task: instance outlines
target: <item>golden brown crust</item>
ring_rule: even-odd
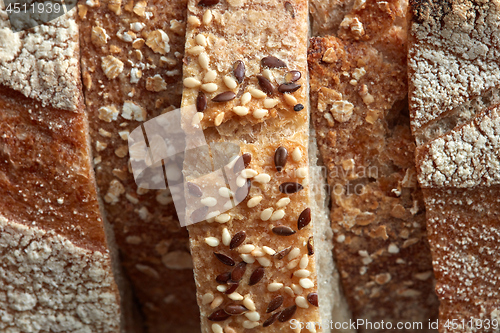
[[[128,165],[128,134],[143,122],[180,106],[182,61],[184,45],[186,1],[126,1],[104,2],[91,7],[88,2],[80,2],[79,7],[81,31],[83,80],[85,87],[85,99],[88,111],[97,182],[103,201],[108,220],[113,226],[123,265],[145,316],[146,328],[151,332],[195,332],[199,330],[198,313],[195,297],[195,290],[186,229],[180,229],[169,190],[144,190],[138,189]],[[181,260],[177,265],[171,264]]]
[[[437,301],[433,292],[433,277],[429,249],[426,239],[424,210],[421,191],[417,186],[415,167],[413,162],[415,146],[410,132],[408,116],[405,109],[406,101],[406,75],[404,39],[397,42],[389,50],[399,50],[398,62],[390,61],[370,43],[349,41],[334,37],[312,38],[309,53],[309,65],[311,76],[312,119],[316,130],[319,148],[327,171],[332,198],[331,220],[334,231],[334,254],[340,273],[344,290],[355,319],[361,318],[373,321],[418,321],[425,324],[437,315]]]

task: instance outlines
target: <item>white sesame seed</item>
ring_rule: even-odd
[[[278,208],[282,208],[288,205],[290,202],[291,201],[290,198],[286,197],[285,198],[281,198],[276,204],[276,205]]]
[[[297,296],[295,299],[295,303],[298,307],[303,308],[308,308],[309,306],[309,305],[305,297],[301,296]]]
[[[213,333],[223,333],[223,331],[222,327],[218,324],[214,323],[213,325],[212,323],[212,329]]]
[[[311,333],[317,333],[316,326],[314,322],[310,322],[310,324],[308,325],[306,325],[307,330]]]
[[[290,297],[294,297],[295,295],[293,291],[290,287],[289,288],[288,286],[284,288],[285,293],[287,293]]]
[[[341,243],[345,241],[345,235],[341,234],[342,235],[337,236],[336,241],[339,243]]]
[[[209,8],[208,11],[207,9],[203,15],[203,23],[207,25],[211,23],[213,17],[212,12]]]
[[[249,88],[249,93],[250,93],[252,97],[260,99],[266,98],[267,96],[267,94],[262,91],[262,90],[254,88]]]
[[[222,232],[222,243],[226,246],[230,246],[231,236],[227,228],[224,228]]]
[[[258,322],[254,322],[247,320],[245,320],[242,325],[244,327],[242,328],[248,329],[252,329],[260,325],[259,324]]]
[[[255,262],[255,258],[252,255],[248,254],[240,254],[240,256],[244,262],[249,263],[247,264],[251,264]]]
[[[239,156],[240,155],[234,155],[230,158],[230,162],[225,166],[229,169],[232,169],[238,160]]]
[[[217,84],[213,83],[206,83],[202,85],[201,84],[201,89],[205,91],[206,92],[210,93],[214,92],[218,90],[218,88]]]
[[[251,100],[252,96],[249,92],[245,92],[241,97],[241,103],[242,105],[246,105]]]
[[[302,269],[300,269],[296,271],[292,274],[295,276],[301,278],[305,278],[309,276],[310,276],[310,272],[308,270]]]
[[[289,270],[291,270],[297,267],[299,262],[299,259],[296,259],[291,261],[287,264],[286,268]]]
[[[273,292],[277,291],[283,287],[283,284],[282,283],[278,283],[274,282],[276,283],[270,283],[267,288],[269,290],[267,291]]]
[[[236,292],[234,292],[227,296],[232,300],[237,301],[243,300],[243,296],[240,294]]]
[[[220,187],[222,188],[219,188],[218,192],[220,196],[226,198],[230,198],[232,194],[232,192],[229,188],[225,187]]]
[[[210,303],[214,300],[214,296],[213,293],[209,292],[207,293],[205,293],[202,298],[202,304],[205,305],[209,304]]]
[[[233,202],[230,200],[228,200],[223,206],[224,211],[227,211],[233,208],[234,206]]]
[[[245,185],[247,181],[246,178],[242,177],[243,176],[238,176],[236,180],[236,185],[239,187],[241,187]]]
[[[240,175],[245,178],[247,179],[255,177],[258,174],[257,171],[256,171],[252,169],[246,169],[242,170]]]
[[[238,115],[240,116],[244,116],[248,114],[249,113],[249,109],[247,107],[241,106],[236,106],[234,107],[233,108],[233,112]]]
[[[192,47],[186,50],[189,54],[198,56],[199,55],[204,51],[204,47],[203,47],[199,45]]]
[[[227,292],[228,286],[226,285],[218,285],[216,288],[218,291],[224,293],[226,290]]]
[[[302,152],[300,148],[298,147],[297,147],[293,150],[292,154],[292,158],[295,162],[299,162],[301,160],[302,156]]]
[[[273,213],[270,219],[272,221],[276,221],[282,219],[285,215],[285,211],[281,209],[274,212]]]
[[[207,83],[212,82],[217,78],[217,72],[214,70],[208,70],[203,79],[203,82]]]
[[[209,246],[214,247],[215,247],[219,245],[219,240],[215,237],[208,237],[204,239],[206,240],[205,241]]]
[[[275,107],[278,103],[278,100],[276,99],[270,99],[268,98],[264,100],[264,107],[267,108],[271,108]]]
[[[300,249],[295,247],[296,248],[294,248],[289,252],[288,256],[288,260],[292,260],[298,257],[299,257],[300,253]]]
[[[198,34],[195,38],[196,43],[201,46],[206,47],[207,45],[207,41],[206,37],[202,34]]]
[[[212,310],[213,309],[218,307],[222,304],[223,300],[223,297],[220,295],[218,295],[213,301],[210,306]]]
[[[266,267],[270,267],[272,266],[272,262],[268,258],[264,257],[259,257],[255,259],[259,262],[259,263],[261,266]]]
[[[304,254],[300,261],[299,266],[302,269],[308,268],[307,267],[309,263],[309,256],[306,254]]]
[[[252,311],[256,311],[256,308],[255,304],[248,294],[247,295],[246,294],[242,303],[248,310]]]
[[[261,220],[266,221],[271,217],[273,210],[273,208],[267,208],[262,211],[260,216]]]
[[[251,244],[246,244],[239,247],[238,248],[238,252],[246,254],[252,252],[255,248],[255,246]]]
[[[255,207],[262,201],[263,197],[261,196],[255,196],[248,200],[247,205],[248,208],[252,208]]]
[[[314,287],[314,283],[311,280],[307,278],[303,278],[299,280],[299,282],[300,286],[305,289],[309,289]]]
[[[191,77],[184,79],[183,83],[185,87],[190,88],[196,88],[200,86],[201,84],[201,82],[195,78]]]
[[[225,112],[222,112],[220,113],[215,117],[214,124],[216,127],[221,125],[225,115]]]
[[[201,25],[201,23],[197,16],[192,15],[188,17],[187,22],[195,27],[197,27]]]
[[[268,183],[271,179],[271,178],[268,174],[264,173],[261,173],[253,178],[253,180],[258,182],[264,184]]]
[[[266,69],[265,68],[262,72],[262,75],[267,79],[270,81],[273,81],[274,79],[274,77],[271,71],[272,70]]]
[[[207,197],[200,200],[200,201],[204,206],[211,207],[215,206],[217,204],[217,200],[213,197]]]
[[[219,223],[227,223],[231,218],[232,217],[228,214],[221,214],[216,217],[215,216],[215,221]]]
[[[251,312],[246,312],[245,315],[250,321],[256,322],[260,320],[260,314],[258,312],[254,311],[249,311]]]
[[[237,88],[238,85],[236,81],[230,76],[225,76],[223,79],[223,80],[225,84],[229,89],[233,89]]]
[[[198,61],[200,65],[203,69],[209,69],[209,59],[208,55],[204,52],[202,52],[198,57]]]
[[[303,167],[296,169],[295,174],[297,177],[302,179],[306,177],[307,175],[307,168]]]
[[[262,109],[256,109],[253,113],[253,117],[257,119],[261,119],[265,117],[268,113],[268,110]]]
[[[303,289],[300,285],[294,284],[292,284],[291,288],[296,295],[299,295],[303,293]]]
[[[206,216],[206,218],[207,222],[211,223],[214,222],[216,216],[220,215],[220,213],[217,209],[217,211],[213,211],[208,213]]]
[[[266,254],[267,252],[267,254],[272,256],[272,255],[276,254],[276,251],[271,248],[267,246],[263,246],[263,249]]]
[[[391,243],[388,248],[388,252],[394,254],[399,253],[399,249],[397,245],[393,243]]]
[[[284,99],[287,104],[291,106],[295,106],[298,103],[296,98],[293,95],[289,94],[284,94]]]
[[[256,257],[256,258],[265,256],[266,253],[261,249],[259,248],[257,248],[251,252],[252,256]]]

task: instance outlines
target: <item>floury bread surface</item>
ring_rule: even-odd
[[[186,123],[195,125],[199,119],[208,143],[233,143],[241,148],[245,168],[238,171],[238,191],[233,192],[234,199],[243,201],[237,206],[222,214],[213,213],[207,208],[206,220],[188,227],[195,271],[203,332],[244,332],[252,330],[270,332],[294,332],[290,321],[311,322],[310,331],[321,331],[317,324],[320,320],[317,298],[317,280],[314,244],[310,205],[308,149],[309,135],[307,73],[307,1],[188,1],[188,10],[183,102],[185,116],[190,106],[196,105],[197,111]],[[211,184],[187,177],[195,194],[201,192],[200,203],[210,206],[217,202],[230,202],[225,183],[217,184],[223,189],[213,196],[207,196]],[[238,195],[246,188],[250,189],[247,197]],[[185,171],[192,171],[194,164],[185,164]],[[200,162],[206,156],[197,156]]]
[[[500,240],[499,223],[499,173],[498,138],[500,127],[498,88],[500,73],[498,36],[500,20],[500,7],[497,1],[482,2],[478,1],[411,1],[409,63],[409,97],[413,131],[417,139],[417,155],[418,179],[424,190],[429,236],[437,282],[436,291],[441,302],[440,311],[440,332],[498,332],[498,328],[483,326],[487,321],[498,320],[500,310],[499,293],[498,244]],[[459,322],[459,327],[454,329],[445,323]],[[478,327],[477,322],[469,319],[479,319],[483,327]]]
[[[120,299],[112,271],[110,253],[99,209],[93,175],[90,165],[90,150],[88,144],[88,127],[82,101],[79,65],[78,30],[75,20],[75,10],[45,25],[17,33],[11,31],[4,7],[0,7],[0,233],[0,254],[2,265],[0,272],[0,331],[8,332],[120,332]]]

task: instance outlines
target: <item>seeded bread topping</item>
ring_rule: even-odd
[[[293,319],[303,322],[319,322],[316,269],[309,199],[308,150],[308,110],[303,106],[307,105],[306,72],[307,1],[269,1],[263,2],[225,1],[211,5],[197,1],[189,1],[188,23],[184,75],[183,112],[186,117],[189,105],[196,105],[195,121],[200,119],[207,143],[234,143],[241,149],[244,168],[236,170],[237,176],[234,181],[238,188],[232,195],[240,204],[233,208],[226,184],[214,178],[189,177],[185,180],[196,185],[200,203],[205,206],[194,211],[188,211],[186,215],[207,220],[188,227],[190,235],[203,332],[243,332],[249,329],[257,329],[271,332],[292,331],[288,322]],[[196,161],[204,160],[207,156],[196,155],[185,160],[184,171],[197,172]],[[218,204],[226,207],[230,209],[226,212],[214,211]],[[209,191],[214,184],[220,189],[214,195]],[[310,332],[321,330],[315,324],[311,324]],[[205,63],[202,55],[208,55],[209,61]],[[208,74],[210,80],[203,83]]]
[[[128,135],[142,123],[180,106],[182,86],[182,60],[184,49],[187,4],[185,0],[169,1],[112,1],[103,3],[83,1],[78,5],[81,29],[82,59],[82,68],[85,97],[88,112],[97,183],[108,219],[113,226],[121,256],[121,263],[125,269],[145,317],[145,325],[150,332],[199,332],[199,322],[191,319],[198,317],[199,311],[196,302],[191,258],[189,252],[187,231],[179,225],[175,212],[173,201],[169,190],[147,190],[136,186],[129,164],[128,149]]]

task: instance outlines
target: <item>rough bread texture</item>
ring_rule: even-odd
[[[433,291],[433,276],[429,246],[426,239],[425,214],[422,193],[417,184],[414,157],[415,144],[411,135],[406,105],[406,40],[402,34],[393,29],[386,29],[387,36],[360,42],[352,36],[312,38],[309,53],[309,68],[311,75],[312,120],[316,130],[319,149],[326,169],[332,198],[331,216],[334,233],[334,256],[338,266],[345,295],[351,308],[354,319],[362,319],[374,322],[420,322],[426,331],[429,319],[436,319],[438,302]],[[381,332],[361,325],[359,332]],[[368,8],[374,8],[377,2],[368,0],[364,5]],[[380,38],[385,39],[389,43],[386,48],[381,48]]]
[[[106,215],[115,232],[123,266],[129,278],[144,315],[147,332],[199,332],[198,311],[195,296],[195,288],[186,229],[180,229],[169,190],[147,190],[138,188],[129,167],[128,144],[128,134],[146,121],[180,106],[182,86],[182,61],[184,46],[186,1],[112,1],[104,3],[84,1],[78,5],[81,29],[82,59],[82,69],[86,105],[88,110],[96,176]]]
[[[88,127],[79,81],[75,80],[70,71],[69,75],[60,81],[73,80],[71,93],[74,104],[63,110],[54,96],[54,106],[43,102],[44,97],[34,98],[24,96],[24,92],[39,88],[36,81],[21,80],[19,72],[3,78],[11,80],[0,86],[0,200],[1,250],[0,305],[2,316],[0,326],[4,332],[118,332],[120,328],[120,299],[111,268],[111,261],[96,194],[95,182],[90,165],[90,150],[88,144]],[[31,68],[30,77],[59,78],[59,68],[71,68],[73,60],[55,57],[52,64],[46,57],[48,52],[57,54],[59,46],[78,58],[78,31],[74,22],[75,10],[50,23],[16,35],[24,37],[22,46],[18,55],[22,57],[25,49],[37,48],[40,32],[56,29],[60,35],[68,34],[66,42],[58,46],[45,41],[46,53],[39,54],[34,63],[46,63],[44,76],[39,67]],[[0,66],[8,67],[17,62],[17,57],[0,60]],[[0,21],[3,27],[9,26],[3,13]],[[9,44],[10,35],[5,35],[2,43]],[[17,82],[23,82],[24,87],[16,86]],[[78,67],[74,67],[78,78]],[[22,92],[12,90],[12,86]]]
[[[441,301],[440,312],[440,332],[499,332],[498,328],[479,327],[473,319],[489,320],[498,319],[499,308],[498,295],[499,284],[498,259],[496,248],[499,241],[499,226],[498,178],[499,168],[497,146],[499,126],[497,88],[499,71],[498,62],[499,44],[497,39],[500,10],[498,2],[450,1],[419,1],[410,3],[412,16],[411,21],[409,57],[410,91],[410,108],[412,119],[412,129],[417,137],[417,165],[419,181],[424,189],[430,243],[437,282],[436,291]],[[449,320],[456,319],[461,324],[455,330]]]
[[[318,288],[316,274],[312,224],[305,218],[305,225],[298,226],[299,216],[310,207],[308,144],[309,139],[307,72],[307,1],[221,1],[214,5],[202,5],[205,1],[191,0],[188,4],[188,22],[184,71],[183,114],[201,98],[207,98],[206,110],[200,103],[193,119],[200,119],[208,143],[235,143],[246,157],[246,169],[238,173],[239,190],[233,194],[238,199],[240,191],[249,185],[249,194],[239,205],[220,215],[212,209],[207,210],[206,221],[188,226],[201,315],[202,331],[208,333],[260,331],[267,332],[299,332],[300,328],[294,330],[292,320],[310,324],[309,332],[319,331],[319,311],[314,300]],[[198,186],[202,194],[199,205],[231,201],[224,196],[225,190],[210,196],[211,184],[188,176],[186,180]],[[301,78],[296,81],[297,86],[285,83],[286,73],[293,70],[301,71]],[[278,188],[286,182],[293,182],[296,193],[284,193]],[[275,154],[280,146],[288,151],[275,163]],[[196,170],[196,166],[186,159],[184,172]],[[237,70],[239,61],[244,64],[246,71]],[[242,243],[238,244],[242,231],[246,234]],[[217,183],[217,188],[226,187],[226,183]],[[295,90],[283,95],[284,88]],[[259,271],[264,271],[263,276],[257,278]],[[276,167],[285,165],[279,172]],[[198,162],[201,156],[194,156]]]

